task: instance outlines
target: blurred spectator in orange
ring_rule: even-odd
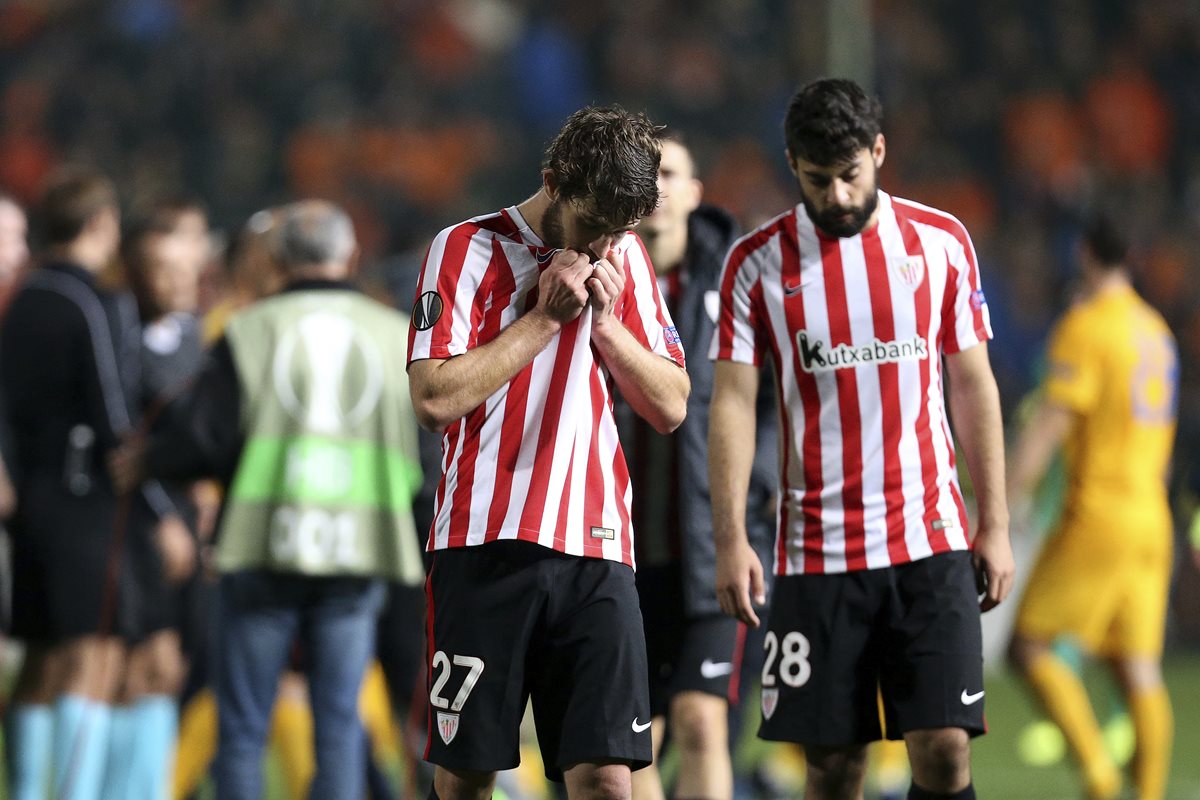
[[[43,128],[49,96],[49,87],[33,80],[13,80],[5,89],[0,104],[0,184],[8,186],[15,195],[25,200],[33,198],[58,159],[50,144],[51,138]]]
[[[1004,128],[1009,160],[1022,173],[1024,178],[1048,193],[1067,196],[1075,194],[1085,177],[1084,153],[1085,135],[1078,113],[1070,99],[1060,92],[1051,91],[1025,95],[1009,102],[1004,112]]]
[[[1096,155],[1101,165],[1116,174],[1132,176],[1165,170],[1169,156],[1172,137],[1172,123],[1171,112],[1161,91],[1128,52],[1118,51],[1108,72],[1092,81],[1086,95],[1085,109],[1091,128]]]

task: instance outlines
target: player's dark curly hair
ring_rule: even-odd
[[[860,149],[872,147],[881,130],[882,108],[877,98],[869,95],[853,80],[824,78],[814,81],[802,87],[792,98],[784,122],[786,144],[792,158],[799,158],[819,166],[828,167],[851,160]]]
[[[653,211],[658,201],[657,174],[660,157],[660,146],[656,136],[658,128],[642,113],[633,114],[616,105],[601,107],[586,107],[571,115],[545,152],[542,166],[553,172],[560,197],[564,199],[590,199],[596,213],[617,226],[635,222]]]

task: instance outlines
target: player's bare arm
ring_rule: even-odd
[[[1020,433],[1011,458],[1008,471],[1008,494],[1010,510],[1026,505],[1046,472],[1055,454],[1061,447],[1075,422],[1076,415],[1072,410],[1059,404],[1041,400]]]
[[[948,354],[945,359],[951,387],[949,401],[957,441],[964,457],[975,489],[979,519],[973,543],[973,559],[984,596],[980,609],[987,611],[999,605],[1012,589],[1015,572],[1015,564],[1009,538],[1009,520],[1005,491],[1005,470],[1002,419],[998,391],[990,365],[986,342],[956,353]]]
[[[409,368],[410,390],[418,422],[429,430],[440,431],[481,405],[536,357],[561,330],[562,325],[578,318],[589,300],[584,281],[593,272],[589,259],[581,253],[565,250],[557,254],[539,278],[538,303],[534,308],[505,329],[494,340],[451,359],[430,359],[413,362]]]
[[[614,313],[615,304],[625,287],[624,256],[610,249],[606,257],[595,262],[592,274],[587,281],[592,309],[592,339],[621,392],[635,412],[648,421],[660,433],[666,434],[676,429],[684,420],[691,386],[686,371],[673,362],[644,348]]]
[[[753,606],[765,604],[763,565],[749,542],[745,524],[748,490],[755,449],[755,437],[746,433],[755,431],[759,370],[753,365],[718,360],[714,366],[714,394],[710,409],[708,441],[714,536],[717,559],[717,596],[724,612],[753,627],[759,627],[760,621]]]

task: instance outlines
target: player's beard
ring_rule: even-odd
[[[826,233],[841,238],[848,238],[858,235],[876,210],[878,203],[878,182],[876,176],[872,189],[861,207],[830,207],[818,212],[807,195],[802,191],[802,200],[809,217],[818,228]],[[847,214],[849,218],[842,218]]]
[[[546,247],[562,249],[566,247],[565,240],[565,230],[562,219],[565,208],[565,202],[555,198],[545,210],[540,221],[543,243]]]

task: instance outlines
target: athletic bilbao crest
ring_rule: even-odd
[[[763,688],[761,692],[761,700],[762,714],[764,718],[769,720],[773,715],[777,707],[779,693],[779,689],[775,687]]]
[[[914,290],[921,285],[925,274],[925,262],[923,256],[917,255],[893,259],[889,259],[889,263],[895,273],[905,285]]]
[[[437,725],[439,734],[444,743],[448,745],[456,736],[459,726],[459,714],[437,711]]]

